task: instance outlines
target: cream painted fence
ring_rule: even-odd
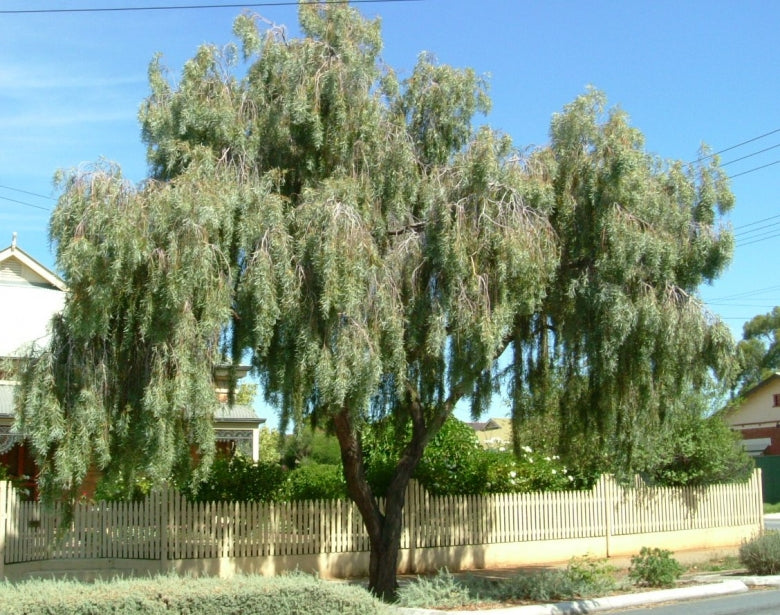
[[[0,573],[10,577],[49,571],[118,571],[151,572],[172,570],[224,575],[244,571],[271,573],[297,567],[327,576],[357,576],[367,571],[369,543],[357,508],[349,501],[318,501],[283,503],[192,503],[173,490],[154,491],[143,503],[104,502],[77,504],[69,526],[62,526],[62,509],[47,511],[37,502],[23,502],[8,482],[0,485]],[[407,493],[399,571],[418,572],[446,565],[453,569],[559,561],[586,553],[603,556],[636,553],[642,545],[661,546],[675,550],[734,546],[760,529],[763,523],[760,470],[747,483],[699,488],[649,488],[639,483],[626,489],[605,475],[591,491],[475,496],[432,496],[414,482]]]

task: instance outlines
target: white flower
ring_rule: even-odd
[[[574,481],[574,477],[570,475],[569,474],[568,478],[570,482],[573,482]]]
[[[523,445],[522,450],[527,453],[531,453],[533,452],[530,446],[524,446]]]
[[[546,455],[545,460],[549,462],[550,460],[551,462],[551,459],[548,455],[547,457]]]
[[[557,474],[557,470],[556,469],[552,469],[552,473],[553,475]]]
[[[512,478],[515,478],[517,475],[518,474],[514,471],[510,471],[509,475],[511,479]]]
[[[503,446],[502,446],[498,448],[500,452],[505,452],[506,450],[507,449]]]

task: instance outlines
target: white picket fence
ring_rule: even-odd
[[[37,502],[24,502],[9,483],[0,483],[0,564],[7,574],[15,564],[61,560],[145,560],[159,563],[159,570],[173,569],[169,563],[193,560],[279,560],[292,567],[298,557],[334,554],[366,554],[370,547],[358,509],[350,501],[314,501],[275,503],[192,503],[174,490],[156,490],[142,502],[105,502],[76,504],[72,521],[64,528],[61,507],[48,512]],[[452,568],[462,567],[464,548],[488,550],[490,546],[566,543],[582,548],[594,539],[604,544],[603,553],[610,556],[610,542],[617,545],[620,537],[632,536],[648,545],[658,544],[658,536],[672,536],[681,549],[702,545],[679,543],[686,535],[715,536],[715,530],[738,528],[723,540],[739,543],[737,538],[761,529],[762,509],[760,469],[746,483],[693,488],[623,487],[605,475],[591,491],[473,496],[431,496],[415,481],[410,485],[405,508],[401,549],[410,552],[459,552],[460,562],[449,563]],[[338,571],[318,570],[327,577]]]

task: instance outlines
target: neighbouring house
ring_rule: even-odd
[[[13,363],[28,354],[32,349],[44,347],[49,340],[49,324],[53,316],[63,309],[67,288],[64,281],[17,246],[15,233],[11,246],[0,252],[0,454],[0,462],[14,478],[27,477],[28,486],[32,488],[37,469],[23,436],[15,429]],[[265,419],[259,418],[251,406],[227,404],[227,393],[230,371],[228,367],[216,367],[213,375],[215,388],[220,404],[214,419],[218,449],[228,452],[240,451],[256,460],[259,455],[259,430]],[[235,376],[238,381],[248,373],[249,367],[237,367]]]
[[[510,418],[491,418],[484,422],[471,422],[467,423],[475,432],[480,444],[487,449],[511,449],[512,445],[512,427]]]
[[[774,373],[740,395],[740,401],[723,411],[723,418],[732,429],[741,433],[743,446],[748,453],[753,456],[768,455],[780,455],[780,373]]]

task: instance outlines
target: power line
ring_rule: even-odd
[[[720,150],[702,157],[698,158],[695,162],[700,162],[708,159],[718,155],[725,152],[730,151],[737,148],[747,144],[761,139],[776,133],[780,132],[780,128],[778,128],[758,136]]]
[[[273,2],[239,3],[219,4],[173,5],[138,7],[140,6],[128,7],[58,8],[40,9],[12,9],[0,10],[0,14],[41,14],[74,13],[123,12],[154,11],[185,10],[196,10],[222,8],[249,8],[283,6],[296,6],[300,4],[320,4],[322,0],[305,0],[301,2],[297,0],[281,0]],[[417,2],[424,0],[330,0],[330,4],[386,3]]]
[[[0,196],[0,199],[11,202],[38,209],[49,212],[52,210],[49,208],[18,200],[14,199],[8,197]]]
[[[757,243],[763,241],[775,238],[780,237],[780,233],[775,233],[762,237],[754,238],[750,241],[745,242],[741,242],[736,245],[736,247],[743,247]]]
[[[749,239],[755,239],[755,235],[761,233],[765,233],[772,229],[773,234],[777,230],[773,227],[780,226],[780,221],[778,222],[774,222],[760,228],[756,228],[740,232],[742,233],[734,233],[734,238],[742,237],[742,239],[736,243],[741,243]]]
[[[766,148],[762,149],[747,155],[720,164],[721,167],[737,162],[741,161],[746,159],[777,148],[780,147],[780,143]]]
[[[729,179],[733,179],[737,177],[751,173],[780,163],[780,159],[773,162],[760,166],[729,176]]]
[[[757,294],[761,294],[772,291],[780,290],[780,285],[776,285],[774,286],[766,287],[743,292],[725,296],[719,297],[712,300],[716,302],[752,296]]]
[[[16,192],[38,197],[50,200],[57,200],[50,196],[44,195],[42,194],[3,185],[0,185],[0,189],[4,189],[9,190]]]
[[[778,218],[780,218],[780,214],[772,216],[757,221],[745,224],[739,226],[734,228],[733,230],[737,230],[747,228],[753,226]]]

